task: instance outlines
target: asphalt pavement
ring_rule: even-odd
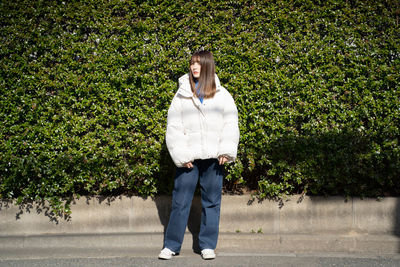
[[[39,249],[3,250],[0,253],[0,266],[39,266],[43,267],[50,266],[95,266],[99,267],[106,266],[202,266],[303,266],[311,267],[316,266],[357,266],[361,267],[376,266],[400,266],[400,254],[331,253],[261,253],[243,252],[224,250],[217,250],[217,259],[205,261],[200,258],[202,257],[191,250],[183,250],[180,255],[173,257],[170,261],[156,259],[160,250],[154,248],[141,250],[123,249],[89,249],[55,248],[53,249]]]

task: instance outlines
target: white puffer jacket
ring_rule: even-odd
[[[203,159],[216,158],[221,155],[227,156],[229,162],[236,160],[237,148],[239,140],[238,115],[236,106],[232,97],[226,89],[221,86],[217,75],[215,76],[216,88],[216,92],[213,98],[204,99],[203,103],[196,97],[192,93],[189,80],[189,75],[186,74],[179,78],[179,88],[173,99],[170,107],[168,113],[166,137],[166,144],[173,161],[177,167],[183,167],[184,163],[192,162],[196,159]]]

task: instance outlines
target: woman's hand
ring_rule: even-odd
[[[219,163],[219,165],[221,165],[225,164],[228,160],[229,159],[225,156],[220,156],[218,157]]]
[[[193,168],[193,166],[192,162],[189,162],[182,165],[186,168],[191,168],[189,169]]]

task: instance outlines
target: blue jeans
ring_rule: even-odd
[[[176,253],[180,252],[188,220],[191,204],[198,180],[200,180],[201,198],[202,210],[199,237],[199,249],[215,249],[217,244],[219,230],[220,208],[221,201],[222,181],[223,181],[222,168],[217,159],[207,159],[205,160],[194,160],[192,169],[186,168],[177,168],[174,184],[172,203],[172,208],[168,225],[165,235],[164,243],[164,247],[168,248]]]

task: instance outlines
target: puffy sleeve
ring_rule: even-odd
[[[225,102],[223,116],[223,128],[219,145],[218,156],[225,156],[228,158],[228,162],[231,162],[235,160],[237,155],[237,149],[239,141],[239,135],[240,137],[238,122],[238,112],[232,96],[226,91]]]
[[[180,96],[176,95],[173,99],[170,107],[168,111],[167,121],[166,140],[166,144],[169,152],[173,161],[177,167],[183,167],[183,164],[194,161],[192,154],[188,148],[188,137],[184,130],[182,118],[182,108]]]

